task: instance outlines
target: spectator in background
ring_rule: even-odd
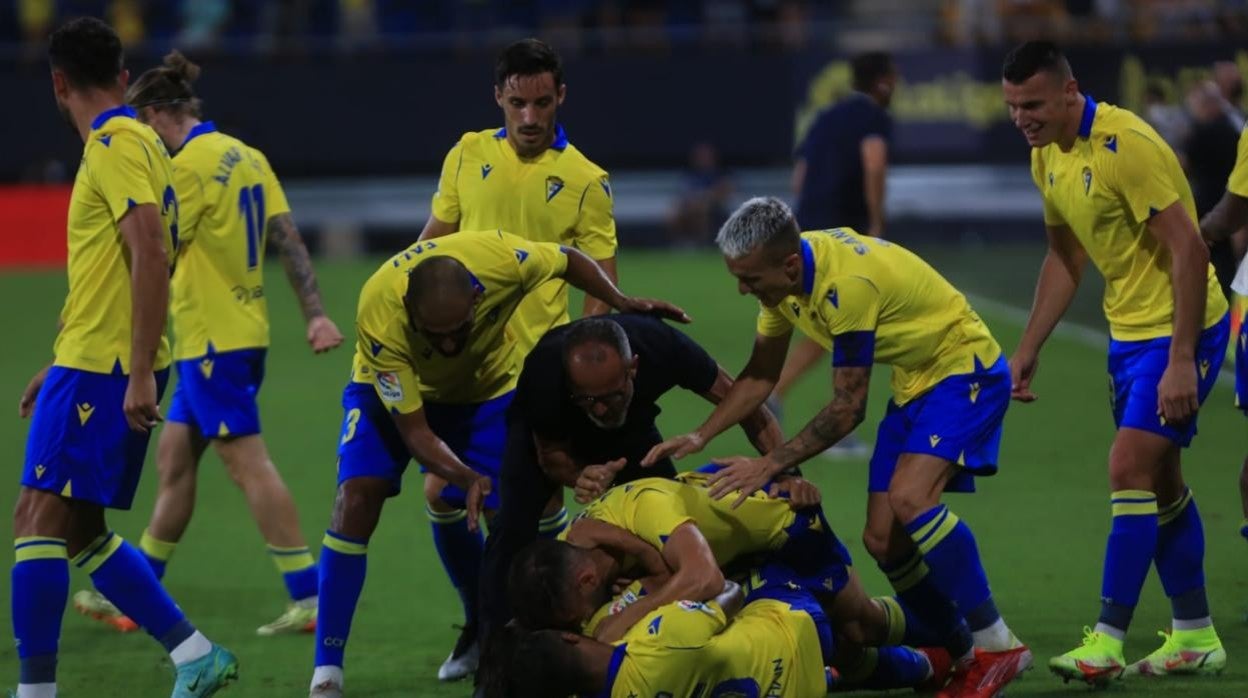
[[[1145,119],[1178,154],[1182,151],[1190,129],[1190,121],[1184,109],[1173,101],[1162,83],[1155,80],[1148,83],[1145,94],[1145,107],[1143,113]]]
[[[1211,81],[1198,84],[1187,94],[1187,105],[1192,121],[1192,127],[1183,149],[1198,215],[1203,216],[1214,208],[1222,196],[1229,176],[1235,164],[1240,129],[1235,126],[1224,110],[1224,99],[1217,85]],[[1222,289],[1227,298],[1231,298],[1230,286],[1237,269],[1236,255],[1230,240],[1222,240],[1211,245],[1210,257]]]
[[[712,240],[717,229],[728,217],[729,201],[733,191],[733,185],[729,175],[719,166],[717,149],[709,142],[698,142],[691,148],[689,168],[684,177],[684,186],[669,220],[669,241],[675,247],[690,247],[704,245]]]
[[[228,0],[193,0],[185,3],[182,7],[183,26],[176,43],[185,50],[193,50],[199,48],[211,48],[217,43],[224,28],[231,16],[231,8]]]
[[[1244,91],[1243,79],[1235,62],[1228,61],[1219,61],[1213,65],[1213,80],[1217,87],[1221,100],[1221,107],[1224,114],[1236,130],[1243,130],[1245,123],[1245,117],[1241,108]]]
[[[818,116],[799,147],[791,183],[797,198],[796,217],[802,231],[845,226],[872,237],[882,237],[885,229],[885,184],[889,144],[892,138],[893,122],[887,111],[899,77],[891,55],[883,52],[869,52],[855,57],[851,63],[853,92]],[[782,401],[796,381],[819,361],[825,352],[814,340],[804,338],[791,350],[775,390],[772,410],[778,414]],[[831,456],[867,456],[870,449],[852,434],[828,451]]]

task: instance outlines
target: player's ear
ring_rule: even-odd
[[[562,105],[566,97],[567,88],[566,84],[560,84],[557,89],[557,105]]]
[[[494,93],[496,104],[500,107],[504,107],[503,100],[503,93],[501,88],[496,84],[494,87]]]
[[[473,299],[473,303],[474,307],[480,303],[483,297],[482,289],[478,287],[474,289]]]
[[[67,97],[69,89],[69,82],[64,72],[58,69],[52,69],[52,76],[54,92],[59,98],[64,99]]]
[[[639,354],[634,354],[630,362],[629,366],[629,370],[630,378],[635,376],[637,370],[639,365]]]
[[[129,82],[130,74],[129,69],[123,68],[118,76],[118,84],[122,91],[124,92]]]

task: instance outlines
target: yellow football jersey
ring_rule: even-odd
[[[263,267],[267,222],[273,217],[290,211],[284,192],[263,154],[237,139],[217,131],[212,121],[195,126],[173,159],[176,188],[179,194],[182,246],[171,288],[171,302],[175,360],[202,357],[211,349],[219,352],[269,346],[269,327],[263,280]]]
[[[920,257],[894,243],[857,234],[850,228],[802,232],[803,295],[788,297],[773,309],[761,305],[756,330],[762,336],[782,336],[796,327],[832,353],[835,366],[842,351],[854,352],[847,338],[839,349],[836,336],[873,333],[873,356],[853,357],[857,365],[880,363],[891,365],[894,400],[899,405],[912,400],[949,376],[973,372],[978,367],[991,366],[1001,356],[1001,349],[964,296]]]
[[[717,603],[676,602],[655,610],[630,629],[618,644],[609,667],[605,695],[620,698],[660,696],[766,696],[780,698],[813,698],[827,694],[827,683],[818,632],[810,615],[793,609],[786,603],[774,600],[760,600],[748,603],[730,623]]]
[[[1147,229],[1149,217],[1179,201],[1195,224],[1197,220],[1193,195],[1176,156],[1151,126],[1128,110],[1087,99],[1076,145],[1064,153],[1056,143],[1031,150],[1032,176],[1043,197],[1045,225],[1069,227],[1105,279],[1103,305],[1113,339],[1131,341],[1171,335],[1174,306],[1169,253]],[[1228,310],[1211,264],[1207,269],[1206,317],[1201,327],[1213,326]]]
[[[705,476],[698,473],[683,473],[677,481],[664,478],[645,478],[611,488],[576,516],[601,521],[627,530],[660,551],[675,528],[692,520],[706,539],[718,563],[724,567],[743,555],[778,549],[788,541],[791,528],[798,518],[786,499],[772,498],[762,492],[755,492],[738,508],[732,509],[735,495],[714,501],[705,485]],[[821,525],[816,521],[810,525]]]
[[[507,322],[524,296],[545,282],[564,274],[568,260],[560,245],[532,242],[498,230],[462,232],[415,244],[384,263],[363,286],[357,312],[357,341],[351,380],[373,385],[385,406],[404,414],[419,410],[424,401],[458,404],[482,403],[515,388],[521,358],[514,340],[506,330]],[[410,271],[423,260],[439,256],[453,256],[469,270],[482,293],[466,348],[458,356],[445,357],[411,326],[403,300]]]
[[[122,106],[103,112],[92,122],[73,188],[68,213],[68,293],[60,317],[62,326],[54,345],[55,365],[100,373],[129,372],[132,325],[130,254],[120,233],[119,223],[131,207],[149,204],[157,205],[165,232],[164,245],[171,265],[175,259],[178,245],[179,206],[169,154],[155,131],[137,121],[134,110]],[[168,342],[163,335],[154,368],[166,367],[170,362]]]
[[[503,229],[533,241],[558,243],[575,247],[597,261],[616,255],[617,244],[611,187],[606,172],[569,143],[563,128],[559,126],[552,146],[534,159],[521,159],[507,139],[505,129],[466,133],[447,154],[432,204],[434,216],[446,223],[458,223],[460,230]],[[527,353],[549,329],[569,321],[567,283],[557,280],[547,283],[525,299],[511,321],[522,355]]]
[[[1238,196],[1248,198],[1248,126],[1241,131],[1241,135],[1238,141],[1236,162],[1233,170],[1228,179],[1227,190]]]

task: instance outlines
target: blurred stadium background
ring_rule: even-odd
[[[28,378],[48,359],[63,288],[65,206],[82,145],[57,115],[42,44],[50,28],[75,15],[109,19],[126,41],[131,75],[156,65],[166,51],[177,46],[205,69],[198,86],[207,119],[266,152],[287,189],[295,216],[316,258],[329,313],[345,329],[351,324],[358,288],[381,257],[412,243],[426,221],[442,157],[463,132],[502,125],[491,92],[495,52],[515,38],[539,35],[563,55],[569,95],[559,117],[573,143],[612,174],[624,288],[681,302],[697,320],[689,331],[734,372],[745,358],[753,328],[751,302],[739,298],[709,245],[719,219],[747,196],[791,196],[792,153],[816,114],[850,92],[849,57],[863,50],[891,51],[902,78],[891,107],[895,125],[887,182],[887,236],[918,251],[970,295],[1008,351],[1018,337],[1043,247],[1039,200],[1029,179],[1027,145],[1009,122],[998,87],[1001,57],[1018,40],[1045,36],[1063,41],[1084,92],[1144,114],[1182,154],[1203,211],[1220,196],[1235,153],[1215,144],[1243,125],[1243,74],[1248,73],[1248,3],[1243,0],[539,0],[3,0],[0,11],[0,323],[0,394],[15,403]],[[1077,642],[1080,624],[1095,612],[1107,512],[1104,462],[1112,426],[1107,407],[1099,279],[1089,279],[1069,322],[1045,354],[1038,404],[1010,411],[1002,474],[957,506],[981,533],[987,567],[1006,617],[1043,660]],[[281,604],[281,590],[243,503],[209,456],[201,479],[199,512],[166,580],[194,620],[242,656],[244,679],[228,696],[302,695],[311,669],[310,639],[258,640],[250,632]],[[467,684],[438,685],[433,674],[454,641],[458,604],[433,555],[418,490],[410,480],[370,547],[370,576],[347,656],[352,696],[467,696]],[[272,289],[273,343],[262,401],[267,440],[297,499],[308,540],[319,541],[333,495],[333,455],[349,349],[316,359],[309,354],[289,291]],[[1128,695],[1248,696],[1248,630],[1240,623],[1248,595],[1248,551],[1239,536],[1235,480],[1248,440],[1225,380],[1207,406],[1188,470],[1206,520],[1211,595],[1232,666],[1220,681],[1124,686]],[[168,690],[160,651],[144,638],[121,637],[69,616],[62,646],[63,696],[155,696]],[[826,492],[830,518],[859,557],[865,475],[861,463],[826,463],[808,469]],[[1166,602],[1153,578],[1132,632],[1131,656],[1153,649],[1152,631],[1167,624]],[[3,501],[13,502],[26,425],[14,416],[0,421],[11,476],[0,480]],[[787,411],[790,431],[827,398],[827,376],[813,374],[795,392]],[[150,466],[135,511],[110,518],[118,532],[136,541],[150,510],[155,475]],[[679,397],[667,403],[662,424],[672,433],[703,417],[703,407]],[[1068,689],[1037,670],[1010,695],[1055,695]],[[0,687],[16,683],[15,651],[0,647]],[[733,433],[707,451],[717,456],[745,450],[745,440]],[[875,380],[870,420],[883,413],[886,379]],[[876,592],[886,588],[871,564],[860,568]],[[285,285],[276,267],[269,284]]]

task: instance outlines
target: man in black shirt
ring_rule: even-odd
[[[715,405],[730,390],[733,380],[695,341],[662,321],[648,316],[626,314],[583,319],[548,332],[526,359],[508,416],[508,438],[500,476],[501,502],[487,540],[481,590],[483,632],[510,619],[504,585],[514,555],[538,536],[538,524],[545,504],[564,486],[575,487],[586,496],[594,496],[614,484],[645,477],[674,476],[676,470],[669,458],[643,469],[639,461],[663,439],[654,421],[660,412],[657,399],[677,386],[696,393]],[[778,424],[769,412],[762,408],[740,424],[759,452],[764,454],[783,440]]]

